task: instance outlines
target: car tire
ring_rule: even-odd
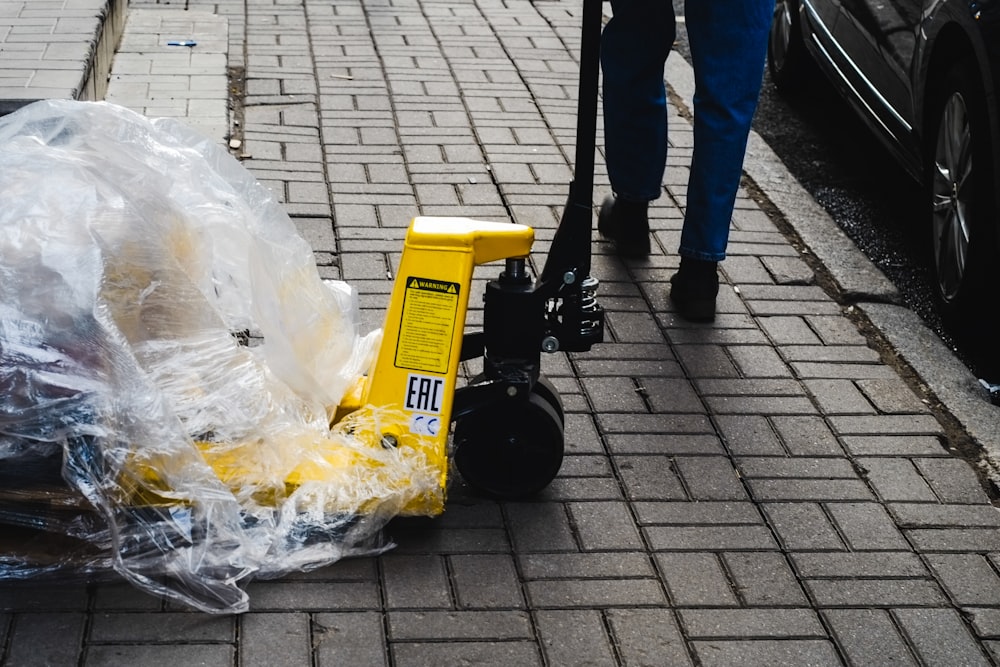
[[[795,93],[807,77],[812,61],[803,41],[800,14],[800,5],[798,0],[777,0],[770,29],[767,54],[767,66],[772,81],[781,93]]]
[[[991,151],[992,141],[984,92],[975,65],[962,61],[950,67],[931,90],[931,105],[927,116],[929,129],[925,180],[930,210],[930,247],[941,314],[950,324],[960,326],[978,322],[980,330],[987,307],[985,299],[992,290],[989,284],[991,268],[997,266],[997,229],[998,213],[993,189],[995,169]]]

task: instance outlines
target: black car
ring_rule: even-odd
[[[1000,284],[1000,86],[1000,0],[777,0],[767,57],[770,74],[780,92],[794,91],[818,66],[903,167],[925,187],[927,213],[918,230],[929,236],[943,316],[955,321],[991,323]]]

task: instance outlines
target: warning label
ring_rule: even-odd
[[[452,341],[456,322],[460,287],[458,283],[414,277],[407,278],[394,366],[401,368],[446,374],[448,370]]]

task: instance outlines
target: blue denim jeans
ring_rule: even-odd
[[[719,262],[725,257],[733,208],[740,181],[747,140],[760,91],[774,0],[685,0],[685,21],[696,83],[694,99],[694,148],[687,193],[687,205],[679,250],[680,256]],[[671,0],[611,0],[613,16],[603,31],[601,49],[606,160],[611,184],[616,195],[626,200],[649,201],[660,197],[667,152],[667,114],[664,66],[677,32]]]

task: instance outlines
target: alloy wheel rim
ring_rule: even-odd
[[[971,228],[971,215],[973,196],[972,161],[972,139],[966,104],[962,95],[956,92],[947,101],[942,114],[938,132],[932,177],[932,205],[934,254],[940,294],[947,303],[953,301],[958,295],[967,266]]]

